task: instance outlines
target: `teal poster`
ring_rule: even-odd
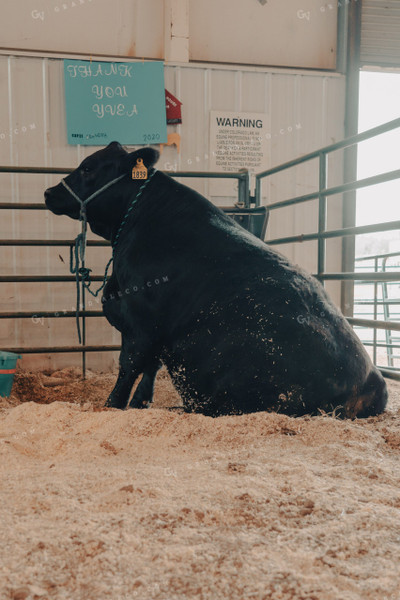
[[[102,146],[114,141],[130,145],[141,145],[165,143],[167,139],[165,93],[164,78],[164,66],[161,61],[136,63],[83,61],[77,60],[64,60],[64,70],[67,126],[68,143],[72,145],[85,145]]]

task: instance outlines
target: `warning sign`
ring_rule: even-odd
[[[210,168],[215,171],[236,172],[246,167],[251,173],[258,172],[266,168],[267,160],[268,137],[266,128],[267,122],[267,114],[251,113],[211,111],[210,116],[210,154],[211,160]]]

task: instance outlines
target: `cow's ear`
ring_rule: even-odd
[[[125,172],[132,169],[137,163],[138,159],[142,159],[145,166],[148,168],[152,167],[157,161],[159,157],[159,152],[155,149],[151,147],[144,147],[146,148],[129,153],[121,159],[120,164],[121,171]]]
[[[108,144],[107,149],[113,150],[114,151],[116,150],[126,152],[119,142],[117,141],[113,141]]]

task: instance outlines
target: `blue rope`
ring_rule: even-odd
[[[92,283],[90,279],[90,274],[92,270],[83,266],[84,262],[86,246],[87,217],[86,212],[86,203],[81,202],[79,198],[74,194],[81,203],[81,208],[80,219],[82,222],[82,231],[76,238],[74,242],[74,246],[70,245],[70,270],[71,274],[75,274],[77,292],[76,319],[79,343],[81,344],[81,334],[79,318],[80,290],[80,281],[82,285],[82,294],[85,288],[92,296],[97,297],[100,292],[106,285],[108,278],[108,271],[114,257],[114,253],[122,231],[127,221],[132,210],[142,195],[146,187],[156,173],[156,169],[153,169],[151,174],[140,188],[137,194],[131,203],[120,225],[112,245],[112,256],[106,266],[102,284],[96,291],[89,289]]]
[[[74,245],[70,245],[70,270],[71,274],[75,274],[76,288],[76,322],[78,334],[79,343],[81,344],[81,336],[79,316],[80,300],[80,280],[79,278],[82,270],[79,266],[82,254],[82,250],[83,246],[82,243],[83,235],[82,233],[77,236]]]
[[[133,200],[126,213],[121,223],[114,240],[112,247],[112,256],[108,262],[106,266],[105,273],[102,284],[96,292],[91,291],[89,286],[91,285],[90,278],[90,269],[82,269],[87,272],[82,280],[85,288],[95,297],[97,297],[98,293],[103,289],[106,284],[108,275],[108,270],[110,266],[113,261],[114,253],[116,247],[122,231],[126,223],[133,208],[143,193],[145,188],[151,180],[155,173],[157,169],[154,169],[149,177],[143,184],[140,188],[136,196]]]
[[[157,170],[153,169],[152,173],[139,189],[138,193],[132,202],[125,215],[121,223],[116,235],[112,248],[114,254],[114,251],[123,228],[126,223],[133,208],[143,193],[144,190],[151,180],[155,174]]]

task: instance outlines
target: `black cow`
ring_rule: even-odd
[[[79,198],[85,199],[106,186],[87,206],[87,218],[93,232],[111,241],[114,246],[113,272],[104,290],[103,308],[106,319],[123,334],[119,376],[106,406],[127,408],[134,381],[143,373],[142,379],[130,403],[131,408],[148,406],[152,399],[154,379],[162,362],[166,366],[187,410],[213,416],[272,410],[292,415],[317,414],[319,409],[346,417],[365,417],[383,412],[387,401],[386,385],[350,326],[328,297],[319,282],[245,230],[201,195],[153,168],[159,154],[151,147],[130,153],[114,142],[90,156],[61,183],[45,192],[46,204],[52,212],[78,219],[80,214]],[[141,157],[149,170],[146,186],[131,177],[131,171]]]

